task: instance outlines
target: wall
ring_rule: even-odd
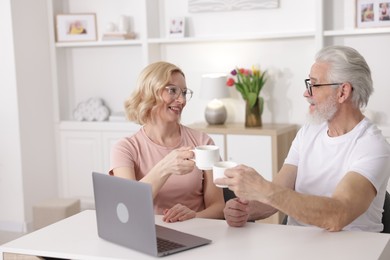
[[[46,0],[29,1],[17,0],[1,1],[1,26],[5,26],[2,30],[0,50],[2,54],[1,61],[1,70],[4,74],[5,81],[1,85],[2,90],[0,106],[2,125],[2,130],[5,129],[5,134],[1,133],[0,162],[0,171],[1,175],[0,188],[0,228],[21,231],[26,231],[32,222],[32,206],[45,199],[57,196],[57,182],[55,140],[54,132],[51,75],[49,48],[49,38],[47,20]]]
[[[19,118],[20,123],[24,190],[26,219],[31,222],[32,216],[31,206],[49,197],[57,196],[57,176],[55,154],[55,142],[53,116],[53,98],[51,82],[51,75],[49,47],[49,40],[47,20],[47,6],[45,0],[32,1],[16,0],[12,0],[14,30],[16,67],[18,80],[18,90]]]
[[[8,229],[21,231],[24,227],[19,224],[24,222],[24,209],[23,186],[21,185],[22,179],[21,153],[20,148],[20,138],[17,99],[15,61],[11,14],[11,6],[10,1],[0,1],[0,73],[1,86],[0,105],[1,132],[0,137],[0,210],[0,229]]]
[[[188,103],[183,115],[183,123],[188,123],[204,121],[203,112],[208,100],[203,100],[199,98],[201,74],[215,72],[229,72],[237,66],[249,68],[254,64],[260,65],[262,69],[266,69],[268,74],[268,81],[261,93],[265,100],[265,108],[263,116],[263,123],[289,123],[300,124],[304,122],[307,107],[303,95],[305,88],[303,79],[307,77],[315,51],[313,39],[296,39],[294,40],[271,40],[259,42],[237,42],[212,44],[208,46],[194,43],[190,52],[197,53],[196,58],[186,59],[184,54],[188,46],[172,45],[166,47],[167,59],[183,68],[186,74],[188,87],[195,91],[193,99]],[[228,107],[228,122],[244,122],[244,101],[235,89],[230,88],[231,98],[224,100]],[[303,51],[300,46],[307,46]],[[241,50],[251,50],[245,53]]]

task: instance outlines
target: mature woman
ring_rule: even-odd
[[[223,211],[224,203],[222,190],[214,185],[211,171],[202,171],[195,167],[194,161],[188,159],[195,157],[191,149],[199,145],[214,144],[213,140],[206,134],[189,128],[180,124],[181,114],[187,102],[192,96],[193,92],[187,88],[184,73],[175,65],[165,62],[156,62],[146,67],[141,73],[135,90],[125,103],[125,108],[128,119],[142,125],[141,129],[133,135],[122,139],[113,147],[111,154],[111,163],[110,174],[151,184],[153,193],[155,214],[164,214],[163,220],[167,222],[182,221],[196,217],[211,218],[223,218]]]

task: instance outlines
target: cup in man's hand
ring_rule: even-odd
[[[222,161],[214,163],[213,168],[213,179],[215,183],[215,180],[221,178],[225,178],[225,170],[236,166],[239,165],[235,162],[231,161]],[[225,188],[228,186],[224,185],[220,185],[216,184],[216,186],[221,188]]]

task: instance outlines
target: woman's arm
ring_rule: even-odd
[[[223,209],[225,205],[222,188],[219,188],[214,184],[213,179],[212,171],[205,171],[204,174],[203,186],[204,192],[204,197],[205,209],[201,211],[196,213],[196,217],[204,218],[208,218],[223,219]]]
[[[152,186],[152,190],[153,198],[155,198],[161,188],[165,183],[169,177],[173,174],[181,175],[189,173],[193,171],[195,163],[191,160],[187,159],[193,157],[193,153],[194,152],[190,151],[191,147],[183,147],[169,153],[168,155],[158,162],[155,165],[143,178],[139,180],[139,181],[151,184]],[[112,169],[113,175],[120,177],[129,179],[136,180],[134,168],[130,167],[119,167]]]

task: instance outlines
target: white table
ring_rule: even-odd
[[[329,232],[316,228],[300,227],[271,224],[249,223],[244,227],[240,228],[229,227],[224,220],[197,219],[176,223],[163,223],[160,216],[156,216],[156,223],[182,231],[205,237],[214,240],[211,244],[165,257],[169,259],[184,259],[188,260],[195,259],[232,259],[236,260],[247,259],[327,259],[351,259],[355,260],[390,259],[390,235],[365,232]],[[156,258],[110,243],[97,236],[95,210],[87,210],[78,214],[0,246],[0,260],[4,252],[52,257],[90,260],[125,259],[156,259]]]

